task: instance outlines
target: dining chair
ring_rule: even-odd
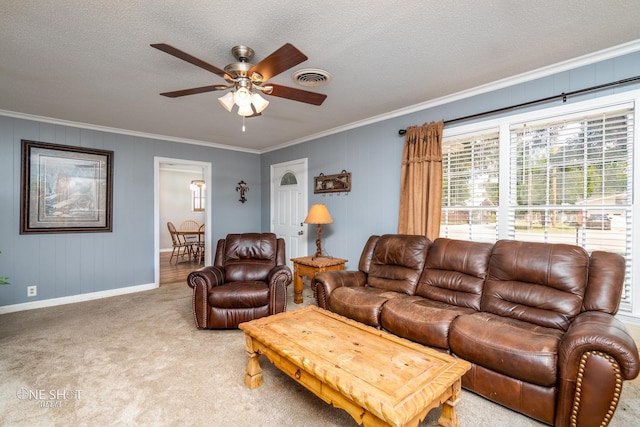
[[[190,258],[193,254],[195,257],[195,250],[197,249],[198,239],[197,232],[200,226],[200,224],[195,220],[185,220],[181,222],[181,223],[179,228],[181,232],[186,232],[193,231],[195,234],[181,234],[184,244],[188,245],[189,252]]]
[[[204,261],[205,245],[205,224],[201,224],[198,230],[196,250],[196,254],[198,265]]]
[[[180,238],[174,225],[171,221],[167,222],[167,226],[171,236],[173,250],[170,259],[170,265],[174,255],[176,258],[176,265],[178,261],[178,257],[182,256],[183,259],[185,254],[189,254],[189,246]]]

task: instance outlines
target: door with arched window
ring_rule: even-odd
[[[307,224],[303,224],[307,210],[308,177],[307,168],[307,158],[289,162],[271,165],[271,229],[277,236],[285,239],[287,262],[291,266],[290,258],[308,255],[307,240]]]

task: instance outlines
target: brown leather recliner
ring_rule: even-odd
[[[284,239],[278,238],[272,233],[228,234],[225,240],[221,238],[218,242],[213,266],[206,266],[190,273],[187,280],[188,284],[193,290],[193,307],[196,326],[202,329],[227,329],[236,328],[240,323],[282,312],[286,310],[286,288],[292,281],[292,274],[286,263]]]

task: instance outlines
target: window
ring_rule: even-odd
[[[297,184],[297,180],[295,175],[291,172],[287,172],[282,176],[280,184],[282,186],[291,185],[295,185]]]
[[[499,172],[499,136],[498,131],[468,135],[443,141],[443,185],[442,220],[441,227],[444,231],[446,236],[451,238],[493,242],[497,239],[496,226],[498,198]]]
[[[193,180],[190,187],[192,192],[192,212],[201,212],[205,210],[205,185],[204,181],[198,180]]]
[[[602,250],[621,254],[627,261],[626,281],[620,311],[632,311],[632,278],[634,256],[632,244],[633,193],[634,125],[635,107],[626,94],[626,101],[610,102],[612,97],[494,120],[479,124],[445,130],[443,141],[443,190],[441,236],[479,241],[493,241],[503,238],[542,242],[575,244],[584,247],[587,251]]]
[[[509,210],[515,221],[509,232],[516,238],[529,237],[539,240],[541,236],[535,230],[542,229],[545,242],[552,235],[554,239],[582,245],[588,249],[606,249],[616,252],[625,253],[625,242],[628,229],[626,219],[631,210],[631,166],[633,118],[633,109],[624,109],[592,114],[587,116],[546,121],[535,124],[517,124],[511,128],[511,152],[510,167],[514,182],[511,188]],[[600,233],[588,232],[599,229]]]

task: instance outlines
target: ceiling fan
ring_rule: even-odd
[[[254,55],[254,51],[250,47],[242,45],[233,47],[231,51],[237,62],[231,63],[221,69],[165,43],[159,43],[150,45],[162,51],[213,73],[223,78],[228,84],[219,84],[161,93],[160,95],[172,98],[214,91],[234,89],[218,99],[225,109],[231,112],[234,106],[238,105],[238,114],[244,117],[253,117],[259,115],[268,106],[269,102],[259,95],[259,91],[264,94],[320,106],[326,98],[326,95],[266,82],[273,77],[295,66],[309,58],[290,43],[284,45],[256,64],[249,63]]]

